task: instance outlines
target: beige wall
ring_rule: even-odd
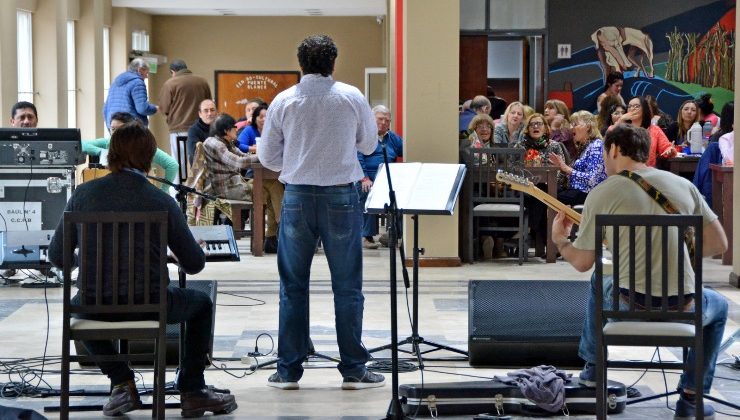
[[[297,45],[309,34],[325,33],[331,36],[337,44],[339,51],[334,77],[364,90],[364,68],[369,67],[380,67],[384,65],[383,52],[383,38],[384,26],[377,23],[374,17],[203,17],[178,16],[153,16],[152,21],[151,52],[167,56],[170,61],[177,58],[185,60],[192,71],[208,80],[214,95],[214,70],[300,70],[296,56]],[[169,150],[167,128],[163,117],[156,115],[150,119],[150,126],[163,150]],[[168,65],[163,65],[158,74],[150,76],[150,99],[156,104],[161,86],[169,76]]]
[[[37,5],[33,18],[35,22],[44,22],[44,24],[33,24],[33,38],[36,45],[43,45],[45,48],[35,48],[33,52],[34,68],[34,91],[39,92],[34,97],[34,102],[39,114],[39,127],[67,127],[67,86],[66,55],[67,17],[66,0],[38,0]]]
[[[446,0],[406,0],[404,14],[404,119],[405,161],[417,162],[459,163],[457,105],[459,70],[459,3]],[[424,257],[458,257],[458,216],[421,216],[419,242],[426,250]],[[411,222],[405,223],[406,238],[410,238]],[[444,54],[432,53],[444,50]]]

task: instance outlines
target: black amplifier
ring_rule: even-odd
[[[72,167],[85,161],[82,153],[79,129],[73,128],[1,128],[0,133],[0,167],[19,167],[30,169],[37,167]]]

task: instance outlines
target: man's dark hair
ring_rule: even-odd
[[[235,127],[236,121],[231,115],[225,113],[219,115],[210,126],[209,136],[216,136],[221,138],[225,138],[226,132]]]
[[[721,111],[720,120],[720,130],[723,134],[733,131],[734,117],[734,101],[728,101],[723,107]]]
[[[640,103],[642,112],[642,121],[633,121],[633,124],[639,125],[641,127],[646,129],[650,127],[651,123],[652,116],[653,116],[650,105],[645,97],[639,96],[633,96],[628,102],[628,103],[634,99],[638,99]],[[629,104],[626,109],[629,113]]]
[[[252,113],[250,125],[255,129],[258,129],[257,123],[256,121],[260,114],[262,110],[263,110],[267,111],[268,107],[266,104],[262,104],[255,108]]]
[[[112,134],[109,146],[108,161],[108,169],[112,172],[119,172],[127,168],[137,169],[148,173],[151,168],[151,163],[157,148],[156,141],[152,133],[139,120],[134,120],[121,126]]]
[[[21,101],[14,104],[11,109],[11,118],[15,118],[16,111],[20,109],[24,109],[29,108],[33,110],[35,116],[38,118],[38,113],[36,108],[34,104],[30,102],[25,101]]]
[[[184,69],[188,69],[186,64],[183,60],[179,59],[174,59],[169,66],[170,70],[177,72]]]
[[[312,35],[303,40],[298,48],[298,60],[301,68],[304,74],[320,74],[325,77],[331,75],[334,70],[335,60],[338,54],[337,48],[333,40],[327,35]]]
[[[612,145],[618,146],[622,155],[628,157],[634,161],[643,163],[647,162],[650,146],[650,136],[646,129],[639,127],[635,127],[628,124],[617,124],[612,130],[607,132],[604,142],[604,148],[607,152]]]
[[[109,123],[114,120],[120,121],[124,124],[128,123],[134,120],[135,119],[132,114],[131,114],[127,112],[116,112],[111,115]]]

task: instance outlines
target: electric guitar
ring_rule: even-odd
[[[543,191],[526,178],[506,172],[500,171],[496,175],[497,180],[508,185],[514,190],[520,191],[528,194],[539,200],[550,208],[557,212],[562,211],[569,220],[578,225],[581,223],[581,215],[572,208]]]

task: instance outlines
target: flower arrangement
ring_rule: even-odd
[[[524,159],[526,165],[531,166],[542,166],[542,156],[538,150],[534,149],[528,149],[525,155]]]

